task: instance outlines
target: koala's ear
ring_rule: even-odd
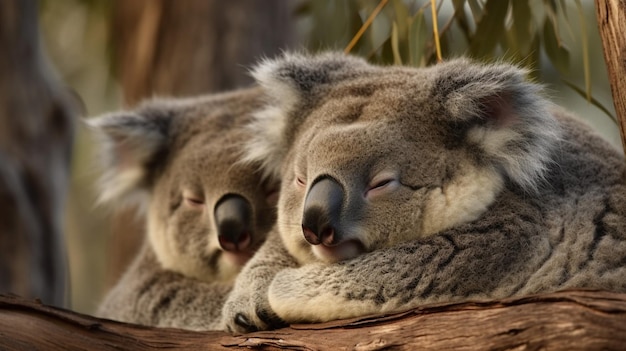
[[[86,123],[95,133],[98,139],[98,146],[101,157],[103,172],[100,178],[99,186],[100,190],[99,202],[110,202],[114,201],[131,202],[140,202],[147,193],[148,182],[150,175],[150,168],[154,166],[155,159],[167,146],[171,117],[144,109],[137,112],[132,111],[113,113],[89,119]]]
[[[452,118],[451,126],[466,126],[466,141],[481,148],[487,160],[511,180],[527,191],[535,191],[544,177],[549,164],[553,161],[553,151],[561,137],[561,130],[551,111],[552,104],[542,97],[542,87],[527,80],[527,71],[512,65],[504,64],[481,65],[473,63],[465,59],[457,59],[434,67],[436,73],[431,97],[447,110],[447,115]]]
[[[337,52],[330,52],[322,54],[312,55],[294,53],[286,53],[275,59],[265,59],[252,70],[253,76],[266,93],[268,101],[266,107],[257,113],[251,127],[254,137],[246,146],[245,161],[261,162],[267,175],[278,177],[280,165],[284,155],[289,148],[287,138],[289,128],[297,124],[299,116],[293,112],[300,108],[314,103],[318,96],[325,88],[342,80],[361,75],[370,67],[364,59]]]

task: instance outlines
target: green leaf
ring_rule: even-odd
[[[570,38],[574,38],[574,33],[571,25],[571,21],[568,18],[568,14],[566,5],[563,0],[560,0],[557,4],[557,14],[561,16],[564,20],[565,26],[570,36]]]
[[[424,17],[424,11],[420,10],[415,15],[410,22],[409,27],[408,41],[409,45],[409,62],[411,65],[420,67],[425,66],[426,62],[425,56],[426,50],[426,46],[428,39],[428,34]]]
[[[393,0],[392,3],[395,14],[395,23],[397,23],[399,35],[400,40],[404,40],[408,31],[409,22],[410,16],[407,6],[402,0]]]
[[[576,0],[576,5],[580,20],[581,28],[582,45],[583,55],[583,64],[585,83],[585,88],[587,100],[590,100],[591,96],[591,81],[590,74],[589,51],[588,38],[584,11],[581,4],[580,0]]]
[[[469,41],[470,39],[470,28],[469,24],[468,19],[465,12],[465,4],[466,0],[452,0],[454,9],[454,16],[455,20],[466,40]]]
[[[530,72],[530,76],[538,80],[540,77],[540,73],[539,69],[541,58],[541,41],[539,33],[535,33],[533,36],[529,57],[526,60],[521,62],[525,67],[531,68]]]
[[[591,104],[595,106],[603,112],[617,125],[619,125],[619,122],[618,122],[616,117],[612,115],[610,111],[596,99],[592,96],[588,100]],[[584,90],[575,85],[575,84],[564,79],[561,79],[564,83],[575,91],[581,96],[585,98],[587,98],[587,92]]]
[[[567,73],[569,69],[569,52],[567,48],[561,43],[556,35],[554,26],[550,22],[549,20],[544,21],[543,34],[544,46],[546,53],[550,60],[557,69],[562,74]]]
[[[382,44],[379,57],[379,63],[390,63],[394,62],[393,52],[391,42],[391,37],[390,37]]]
[[[393,54],[394,64],[398,65],[402,65],[402,59],[400,55],[398,39],[398,27],[395,21],[392,24],[391,45]]]
[[[456,15],[457,12],[462,12],[464,15],[464,8],[466,0],[452,0],[453,6]]]
[[[491,56],[502,35],[505,33],[505,21],[509,5],[509,0],[487,0],[481,20],[477,25],[477,29],[471,41],[469,51],[471,56],[477,58],[482,58]]]
[[[563,14],[563,16],[566,20],[566,22],[570,22],[568,21],[567,6],[565,0],[559,0],[558,7],[559,8],[559,12]]]
[[[551,13],[553,15],[555,15],[557,11],[557,4],[555,0],[544,0],[544,6],[546,7],[547,11]]]
[[[546,9],[547,17],[550,21],[552,24],[554,28],[554,33],[559,43],[562,41],[560,35],[559,23],[557,11],[557,6],[555,1],[553,0],[544,0],[544,8]]]
[[[479,2],[476,0],[468,0],[468,3],[470,7],[474,20],[475,24],[481,21],[483,15],[483,11],[481,6]]]
[[[532,35],[531,29],[531,20],[532,18],[531,9],[527,1],[518,1],[511,1],[512,7],[512,15],[513,23],[511,29],[513,33],[513,40],[515,40],[515,46],[518,51],[517,55],[525,56],[529,53],[531,46],[531,41],[527,39]]]
[[[362,22],[358,12],[358,6],[351,1],[341,2],[328,2],[310,1],[311,21],[312,26],[308,42],[309,49],[313,51],[325,50],[329,48],[342,49],[349,43],[352,37],[360,27]],[[358,43],[355,49],[359,47]]]

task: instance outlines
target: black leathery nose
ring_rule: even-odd
[[[215,221],[218,231],[218,237],[220,245],[225,251],[240,251],[246,249],[250,243],[252,236],[252,207],[249,201],[240,195],[232,194],[227,194],[216,204],[214,212]]]
[[[302,225],[303,234],[308,243],[312,245],[317,245],[321,244],[328,245],[332,245],[338,241],[336,230],[338,224],[339,224],[344,195],[343,187],[335,180],[329,177],[324,177],[315,182],[310,189],[306,197],[303,214]]]

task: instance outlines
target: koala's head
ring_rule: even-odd
[[[505,186],[512,186],[529,193],[535,192],[551,160],[553,148],[560,134],[558,124],[548,110],[549,103],[540,97],[540,87],[525,80],[525,71],[510,65],[480,65],[461,58],[424,69],[373,66],[360,59],[339,54],[328,53],[317,56],[290,54],[260,64],[252,73],[272,98],[272,102],[257,114],[251,126],[255,136],[247,145],[246,159],[263,162],[267,172],[283,176],[278,221],[279,229],[289,251],[302,262],[320,261],[333,262],[354,257],[362,253],[433,234],[477,219],[485,212]]]
[[[243,125],[249,122],[252,111],[261,105],[261,92],[258,88],[208,97],[191,99],[158,99],[145,103],[135,110],[115,113],[93,119],[88,122],[101,138],[105,170],[101,180],[101,200],[107,202],[137,202],[146,207],[148,239],[163,267],[203,280],[227,280],[233,278],[264,240],[276,217],[272,199],[277,197],[278,183],[272,179],[264,178],[259,171],[259,165],[239,162],[242,150],[242,143],[251,137]]]

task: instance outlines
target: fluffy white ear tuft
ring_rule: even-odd
[[[268,100],[265,109],[258,112],[250,126],[253,137],[247,144],[245,148],[244,161],[257,162],[261,163],[267,176],[277,177],[280,173],[280,166],[289,146],[289,136],[298,125],[302,117],[293,112],[300,107],[314,103],[318,91],[331,84],[346,78],[356,76],[368,69],[369,65],[363,59],[336,52],[328,52],[323,54],[311,55],[296,53],[286,53],[275,59],[265,59],[252,70],[252,75],[264,90]]]
[[[551,103],[542,96],[542,87],[526,80],[527,71],[516,66],[505,64],[479,65],[464,59],[458,59],[439,65],[437,78],[433,87],[435,98],[443,104],[455,123],[468,125],[466,137],[468,142],[478,146],[485,152],[486,159],[509,179],[526,191],[536,191],[544,178],[549,166],[554,160],[554,150],[561,139],[561,128],[551,112]]]
[[[287,127],[287,119],[286,112],[279,107],[268,105],[266,108],[255,113],[254,119],[248,126],[252,136],[244,145],[244,150],[242,158],[242,162],[260,163],[264,178],[277,180],[281,179],[280,170],[282,161],[287,151],[288,145],[284,134]]]
[[[104,115],[87,120],[87,124],[94,132],[98,140],[98,146],[101,158],[102,173],[99,183],[99,202],[103,203],[116,201],[136,203],[141,203],[148,197],[147,184],[152,164],[156,155],[165,149],[168,140],[169,118],[165,117],[144,116],[133,112],[121,112]]]

